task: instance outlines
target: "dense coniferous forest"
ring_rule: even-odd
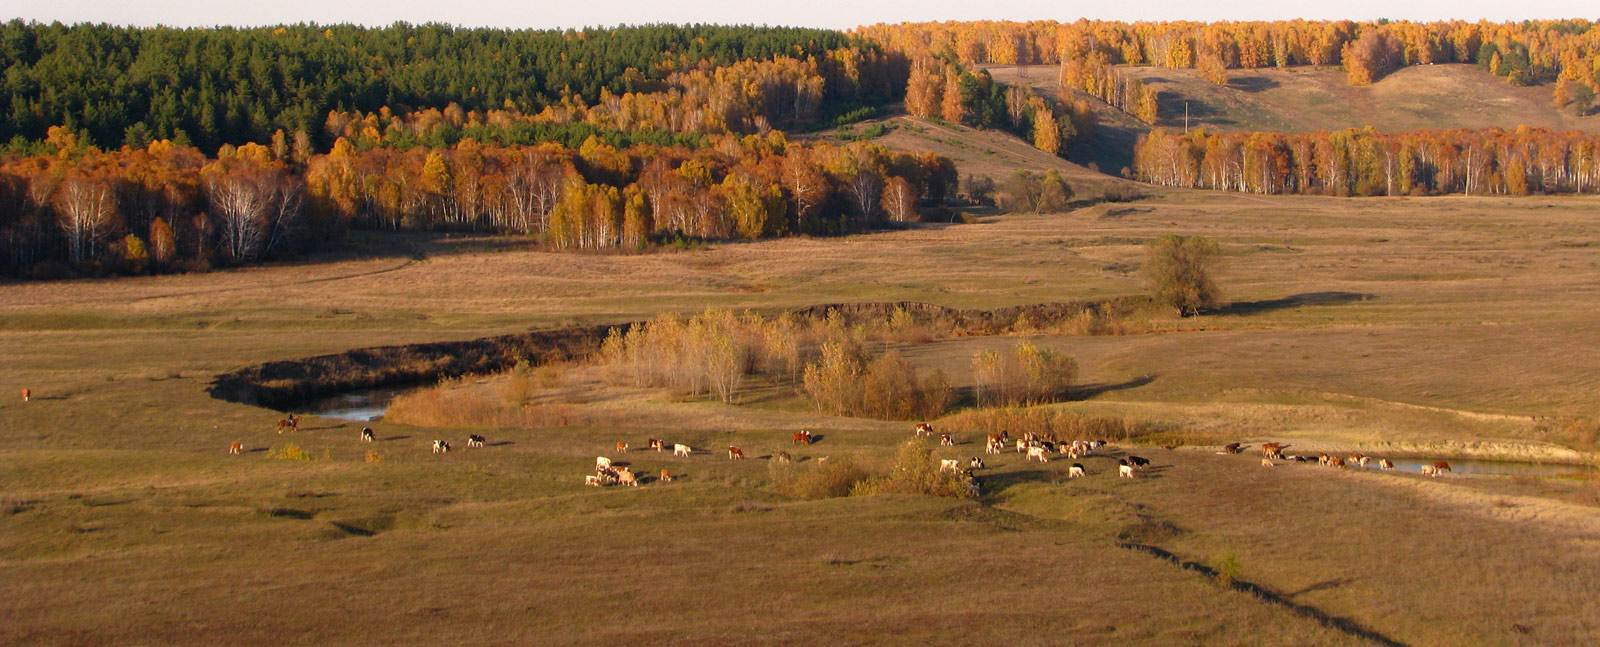
[[[656,92],[671,75],[700,66],[718,67],[753,60],[826,58],[830,51],[851,46],[851,38],[836,31],[785,27],[659,25],[580,31],[467,29],[435,24],[368,28],[346,25],[300,25],[259,28],[184,29],[26,23],[14,19],[0,29],[0,141],[40,141],[50,126],[63,125],[86,134],[90,142],[101,147],[143,146],[156,139],[169,139],[213,152],[222,144],[264,143],[276,130],[308,132],[323,151],[333,143],[320,134],[330,110],[376,112],[382,109],[442,109],[453,102],[467,110],[513,109],[533,113],[574,94],[592,101],[603,93]]]

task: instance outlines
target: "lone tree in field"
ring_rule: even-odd
[[[1211,270],[1220,255],[1218,244],[1201,236],[1186,236],[1169,234],[1149,242],[1146,247],[1146,259],[1143,269],[1145,279],[1150,285],[1157,301],[1175,308],[1181,316],[1197,315],[1203,310],[1222,305],[1220,292],[1211,276]]]

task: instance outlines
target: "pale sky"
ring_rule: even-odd
[[[1163,0],[1117,0],[1093,2],[1050,0],[506,0],[491,1],[385,0],[379,2],[352,0],[5,0],[0,19],[182,26],[238,25],[247,26],[304,22],[385,25],[398,21],[512,28],[558,28],[641,23],[739,23],[846,28],[871,23],[941,20],[1075,20],[1081,17],[1114,20],[1273,20],[1297,18],[1370,20],[1380,18],[1419,20],[1457,19],[1501,21],[1560,18],[1600,18],[1600,9],[1593,0],[1536,0],[1528,3],[1503,0],[1341,0],[1333,2],[1304,3],[1293,0],[1238,0],[1231,2]]]

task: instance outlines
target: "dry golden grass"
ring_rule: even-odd
[[[1448,64],[1405,67],[1367,87],[1349,86],[1343,69],[1302,67],[1287,69],[1231,70],[1229,86],[1219,86],[1203,79],[1195,70],[1148,67],[1119,68],[1162,94],[1160,126],[1183,128],[1185,100],[1189,103],[1190,126],[1230,132],[1260,131],[1310,132],[1372,126],[1381,131],[1499,127],[1510,131],[1521,125],[1553,129],[1600,132],[1600,117],[1579,117],[1570,110],[1555,110],[1550,101],[1553,85],[1523,87],[1510,84],[1470,64]],[[1027,85],[1055,94],[1056,66],[989,66],[996,80]]]
[[[1150,317],[1146,334],[1090,337],[1040,330],[1029,339],[1078,359],[1080,399],[1053,408],[1223,436],[1284,437],[1295,443],[1543,447],[1525,441],[1580,441],[1588,428],[1552,422],[1600,418],[1593,344],[1600,276],[1596,198],[1346,200],[1159,192],[1149,199],[1043,216],[1006,216],[835,239],[787,239],[640,256],[573,256],[509,249],[497,238],[367,237],[371,257],[190,276],[0,285],[0,413],[7,439],[0,455],[1,644],[431,644],[437,642],[540,644],[1138,644],[1323,645],[1371,644],[1306,617],[1311,609],[1409,645],[1579,645],[1598,633],[1596,529],[1585,483],[1529,484],[1487,477],[1415,478],[1287,466],[1266,470],[1253,458],[1139,447],[1157,465],[1134,480],[1114,476],[1119,449],[1084,459],[1089,478],[1066,480],[1066,461],[1030,465],[1014,454],[993,458],[977,503],[901,494],[800,501],[777,493],[762,457],[789,450],[803,466],[820,457],[881,466],[910,434],[909,424],[820,416],[774,382],[753,382],[740,407],[605,385],[578,366],[513,387],[475,376],[427,413],[569,407],[571,418],[475,428],[492,446],[431,455],[429,440],[464,441],[467,429],[376,422],[377,444],[360,443],[357,424],[308,417],[299,432],[274,433],[278,413],[207,397],[210,376],[248,365],[383,344],[466,339],[566,324],[630,321],[667,311],[790,307],[842,301],[923,301],[961,308],[1134,296],[1142,240],[1165,233],[1200,233],[1221,242],[1227,258],[1218,280],[1238,308],[1194,321]],[[888,344],[917,367],[968,366],[974,350],[1014,346],[1017,336],[921,341],[910,333]],[[1152,555],[1115,545],[1148,542],[1186,562],[1236,562],[1236,578],[1304,607],[1300,613],[1234,590]],[[633,489],[582,486],[600,454],[631,463],[643,477],[667,469],[680,479]],[[619,440],[640,448],[650,436],[695,446],[696,456],[612,451]],[[934,450],[940,460],[982,455],[978,430],[956,429],[958,446]],[[316,460],[251,460],[291,442]],[[960,132],[964,142],[1010,146],[986,133]],[[821,442],[795,448],[789,434],[813,429]],[[752,460],[727,461],[726,446],[739,445]],[[384,253],[423,248],[423,262]],[[244,457],[227,456],[229,442],[245,443]],[[946,371],[958,389],[971,370]]]

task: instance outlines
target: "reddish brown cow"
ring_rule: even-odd
[[[31,393],[30,389],[22,388],[21,391],[21,397],[23,402],[29,402],[31,399]]]
[[[1444,472],[1452,472],[1451,466],[1446,461],[1438,461],[1433,464],[1435,475]]]
[[[242,450],[242,443],[236,442],[232,442],[229,447],[229,454],[233,455],[237,455],[241,454]]]
[[[675,477],[666,469],[662,469],[660,473],[660,482],[671,482]]]
[[[655,451],[659,452],[663,451],[664,443],[662,440],[654,438],[648,438],[648,448]]]
[[[941,440],[941,446],[954,446],[954,443],[950,435],[946,434],[941,434],[940,438]]]
[[[625,442],[620,442],[620,441],[616,443],[616,447],[617,453],[626,453],[628,449],[628,444]]]
[[[729,446],[728,451],[729,458],[734,460],[743,459],[745,458],[744,454],[740,448],[733,446]]]
[[[917,436],[925,436],[932,437],[933,433],[933,429],[931,425],[927,423],[920,423],[916,426],[914,434]]]
[[[801,431],[793,434],[793,444],[809,446],[812,442],[812,434],[808,431]]]
[[[1283,459],[1282,444],[1278,442],[1271,443],[1264,443],[1261,447],[1263,457],[1269,459]]]
[[[1342,469],[1346,469],[1346,462],[1344,458],[1332,456],[1329,459],[1329,465],[1336,468]]]

